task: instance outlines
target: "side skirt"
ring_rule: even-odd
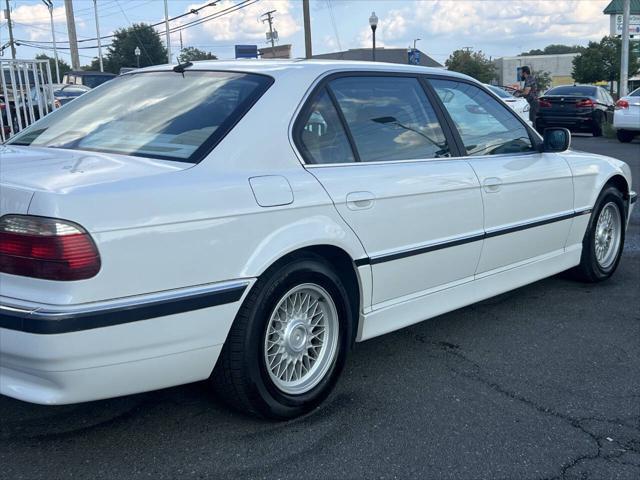
[[[379,336],[495,296],[567,270],[579,264],[580,260],[582,245],[578,244],[566,249],[534,259],[528,263],[499,271],[462,284],[455,285],[402,302],[376,309],[365,315],[361,322],[356,341],[362,341]]]

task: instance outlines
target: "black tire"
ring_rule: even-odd
[[[273,266],[258,279],[238,313],[210,379],[216,392],[231,407],[242,412],[261,417],[283,420],[303,415],[318,406],[332,391],[344,366],[350,348],[354,321],[347,291],[339,277],[327,262],[315,254],[307,253],[291,257]],[[304,393],[293,395],[280,390],[270,377],[264,357],[267,326],[271,315],[281,299],[293,288],[303,284],[318,285],[330,295],[338,314],[338,329],[337,348],[326,373],[314,387]]]
[[[603,134],[603,125],[605,120],[603,114],[599,111],[595,111],[593,118],[592,133],[594,137],[601,137]]]
[[[583,246],[580,264],[571,271],[573,277],[581,281],[593,283],[605,280],[612,276],[618,266],[623,250],[625,238],[626,216],[626,207],[622,193],[616,187],[610,186],[604,189],[599,196],[591,215],[585,236],[583,240]],[[596,229],[598,220],[603,209],[611,202],[617,206],[621,221],[620,228],[619,246],[616,255],[611,264],[604,267],[598,262],[596,255]]]
[[[619,141],[623,143],[627,143],[631,142],[634,138],[635,134],[633,132],[622,130],[617,130],[616,132],[616,136]]]

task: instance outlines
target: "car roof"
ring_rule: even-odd
[[[306,76],[310,75],[318,76],[328,72],[341,71],[369,71],[407,73],[435,74],[467,79],[471,77],[455,72],[450,72],[441,68],[427,67],[380,62],[332,60],[317,60],[295,59],[290,60],[270,59],[247,59],[226,61],[216,60],[195,61],[186,70],[204,70],[244,72],[269,75],[273,77],[295,75]],[[175,65],[166,64],[148,67],[125,73],[123,75],[135,74],[148,71],[171,70]]]

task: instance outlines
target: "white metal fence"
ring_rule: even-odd
[[[0,140],[3,142],[13,135],[47,114],[56,108],[50,64],[48,60],[13,60],[0,58]]]

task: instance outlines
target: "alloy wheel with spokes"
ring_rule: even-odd
[[[297,286],[285,293],[275,307],[267,323],[264,341],[264,361],[271,380],[278,389],[289,394],[302,394],[314,388],[326,374],[335,358],[338,340],[338,316],[336,307],[329,293],[319,285],[308,283]]]
[[[617,268],[624,248],[627,209],[625,207],[625,200],[623,192],[615,186],[609,185],[603,189],[595,203],[593,213],[590,217],[583,240],[580,262],[571,272],[574,278],[588,282],[599,282],[611,277]]]
[[[602,209],[598,218],[594,232],[595,255],[597,261],[601,268],[606,269],[613,264],[617,257],[620,246],[620,241],[622,229],[622,224],[620,212],[617,204],[613,202],[608,202]]]
[[[313,410],[331,393],[344,367],[354,336],[355,311],[349,293],[335,266],[314,252],[299,252],[275,264],[260,276],[245,299],[234,321],[211,378],[219,397],[235,408],[255,415],[277,419],[293,418]]]

